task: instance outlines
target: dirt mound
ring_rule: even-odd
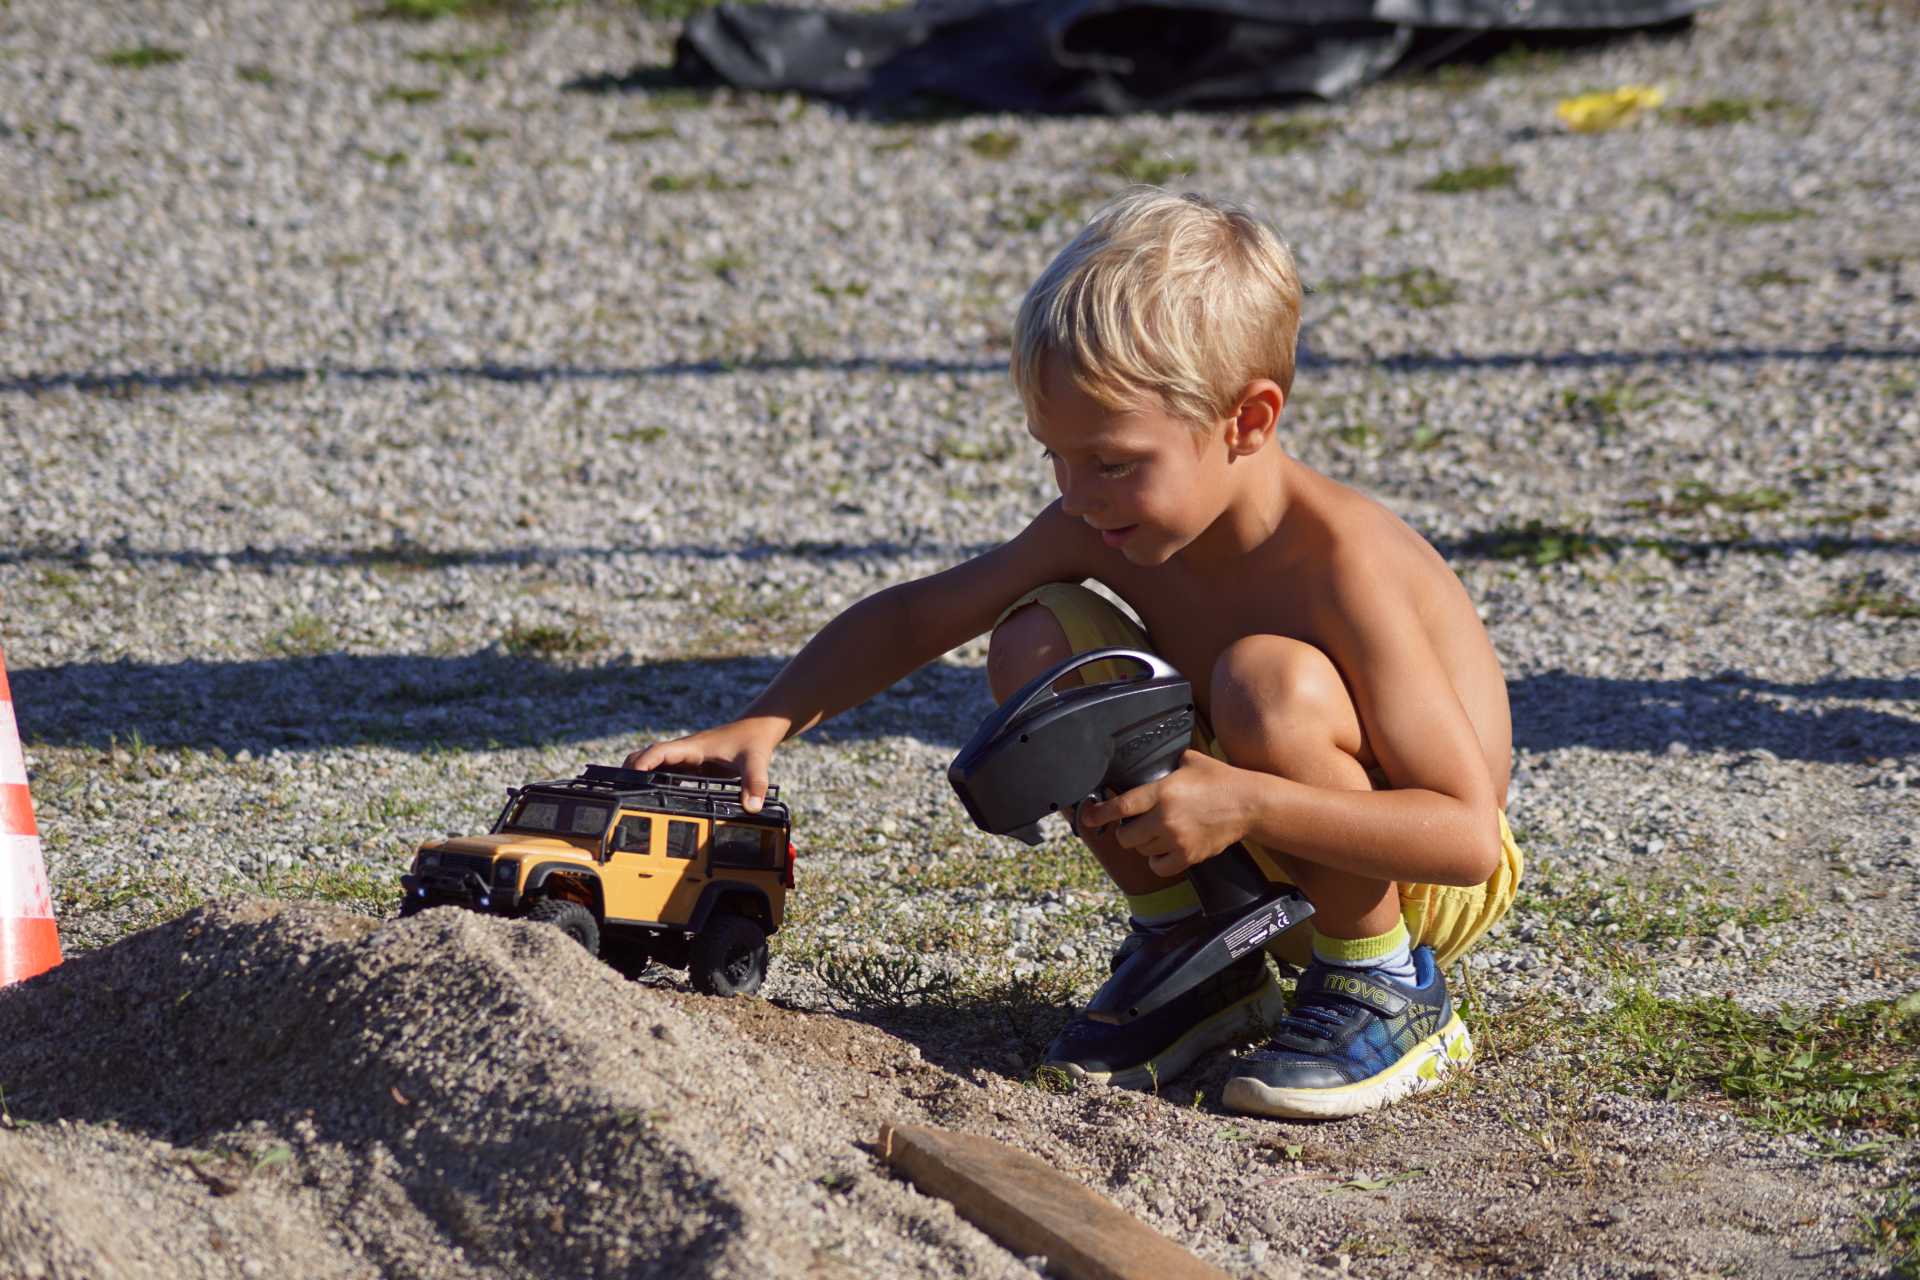
[[[242,900],[207,908],[70,962],[0,996],[0,1081],[13,1124],[0,1134],[0,1252],[12,1273],[198,1275],[796,1276],[853,1274],[794,1224],[835,1207],[896,1272],[945,1272],[960,1260],[906,1234],[917,1226],[902,1187],[868,1175],[865,1208],[846,1202],[863,1157],[842,1128],[809,1128],[806,1088],[700,1005],[625,981],[553,930],[445,910],[384,924],[321,908]],[[972,1275],[1001,1267],[967,1258]]]
[[[551,928],[446,909],[383,923],[327,907],[248,900],[217,904],[88,954],[0,995],[0,1277],[601,1277],[904,1277],[1030,1280],[1036,1272],[935,1201],[888,1176],[865,1146],[884,1119],[982,1133],[1038,1155],[1232,1274],[1291,1280],[1363,1258],[1382,1274],[1831,1275],[1864,1270],[1846,1242],[1864,1188],[1842,1165],[1789,1154],[1725,1114],[1615,1096],[1562,1097],[1559,1088],[1466,1089],[1329,1128],[1253,1121],[1211,1109],[1227,1067],[1217,1060],[1155,1097],[1095,1087],[1059,1094],[1021,1084],[1022,1058],[1037,1052],[1002,1001],[843,1017],[746,999],[716,999],[625,980]],[[1401,1245],[1407,1222],[1441,1227],[1425,1255]]]

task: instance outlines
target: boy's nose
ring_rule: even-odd
[[[1061,511],[1072,518],[1082,518],[1091,512],[1089,485],[1074,484],[1068,476],[1063,475],[1058,478],[1058,484],[1061,494]]]

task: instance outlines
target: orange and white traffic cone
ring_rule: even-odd
[[[62,962],[46,874],[5,667],[4,654],[0,652],[0,987],[30,978]]]

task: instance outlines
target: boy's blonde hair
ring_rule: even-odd
[[[1024,298],[1016,320],[1011,372],[1030,418],[1037,418],[1048,361],[1064,356],[1078,386],[1110,410],[1135,407],[1145,396],[1157,396],[1169,412],[1197,425],[1208,425],[1232,410],[1240,392],[1254,379],[1269,378],[1291,394],[1301,292],[1293,255],[1270,227],[1240,207],[1190,193],[1179,195],[1147,186],[1130,190],[1104,206],[1041,274]]]

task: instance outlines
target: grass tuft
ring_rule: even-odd
[[[1753,226],[1782,224],[1816,216],[1811,211],[1803,208],[1790,207],[1786,208],[1738,209],[1721,211],[1713,215],[1718,221],[1735,226]]]
[[[1259,119],[1248,124],[1243,135],[1250,151],[1258,155],[1278,155],[1320,147],[1335,128],[1335,122],[1329,119],[1283,116]]]
[[[437,101],[443,97],[443,93],[440,89],[396,86],[389,86],[376,96],[376,102],[398,102],[408,105],[417,105]]]
[[[434,50],[415,50],[406,55],[413,61],[464,73],[477,78],[483,75],[493,62],[510,52],[505,44],[483,45]]]
[[[670,193],[699,190],[718,192],[744,190],[752,184],[745,181],[729,181],[713,171],[698,175],[655,174],[648,182],[648,189],[655,192]]]
[[[1372,274],[1328,281],[1321,288],[1329,292],[1352,290],[1392,294],[1401,304],[1414,309],[1429,309],[1447,305],[1459,300],[1460,289],[1457,282],[1426,266],[1421,266],[1386,275]]]
[[[814,967],[833,998],[849,1009],[895,1013],[921,1007],[946,1005],[956,996],[958,987],[953,976],[913,954],[888,955],[873,951],[840,952],[824,957]]]
[[[365,17],[380,20],[389,20],[422,23],[450,17],[459,18],[472,16],[491,6],[480,0],[386,0],[377,8],[366,12]]]
[[[143,69],[174,64],[184,60],[186,54],[179,50],[159,46],[141,45],[113,51],[102,56],[99,60],[107,66],[123,69]]]
[[[1567,881],[1542,868],[1522,895],[1521,910],[1544,917],[1554,945],[1563,951],[1589,946],[1608,952],[1612,961],[1626,960],[1620,948],[1687,937],[1709,937],[1728,924],[1759,929],[1800,917],[1807,907],[1798,894],[1743,895],[1731,884],[1703,884],[1658,871],[1617,876],[1610,880],[1591,879]]]
[[[614,130],[608,133],[608,142],[624,145],[650,141],[673,135],[675,131],[671,126],[658,125],[638,128]]]
[[[1775,99],[1711,98],[1698,103],[1682,104],[1666,108],[1663,114],[1685,126],[1695,128],[1712,128],[1749,122],[1762,112],[1775,109],[1785,104]]]
[[[1100,172],[1119,177],[1130,183],[1161,187],[1176,178],[1190,176],[1194,173],[1194,164],[1163,154],[1150,154],[1150,144],[1142,140],[1134,140],[1113,147],[1103,154],[1098,167]]]
[[[1910,1177],[1888,1188],[1878,1208],[1860,1215],[1861,1234],[1867,1246],[1886,1267],[1894,1280],[1920,1280],[1920,1182]]]
[[[1888,585],[1884,573],[1870,570],[1847,580],[1815,610],[1814,616],[1836,616],[1855,617],[1863,615],[1900,620],[1920,619],[1920,603],[1904,591]]]
[[[547,623],[527,625],[514,624],[501,639],[501,646],[509,653],[516,656],[545,658],[581,654],[605,647],[610,641],[604,633],[576,624],[565,626]]]
[[[1687,481],[1680,485],[1674,497],[1669,500],[1636,500],[1626,503],[1629,508],[1652,514],[1679,515],[1696,515],[1712,510],[1724,513],[1747,514],[1782,510],[1791,502],[1792,494],[1767,485],[1748,490],[1721,491],[1702,481]]]
[[[998,160],[1008,158],[1018,150],[1021,142],[1019,135],[995,130],[988,130],[967,139],[965,144],[972,152],[985,158]]]
[[[1469,553],[1499,559],[1524,560],[1538,567],[1609,553],[1616,548],[1619,540],[1593,534],[1583,526],[1555,525],[1532,519],[1520,525],[1505,524],[1467,539],[1463,549]]]
[[[1497,162],[1445,171],[1417,187],[1422,192],[1445,194],[1462,194],[1514,186],[1517,170],[1515,165]]]
[[[1598,1066],[1618,1083],[1671,1100],[1706,1090],[1717,1091],[1760,1128],[1775,1133],[1865,1132],[1897,1138],[1920,1136],[1920,1000],[1882,1001],[1812,1010],[1784,1007],[1774,1014],[1755,1014],[1722,997],[1668,1000],[1637,984],[1622,992],[1612,1012],[1584,1026],[1602,1047]]]
[[[315,614],[305,613],[296,616],[284,627],[271,637],[269,644],[274,651],[287,656],[312,656],[334,650],[339,646],[338,638],[325,620]]]

